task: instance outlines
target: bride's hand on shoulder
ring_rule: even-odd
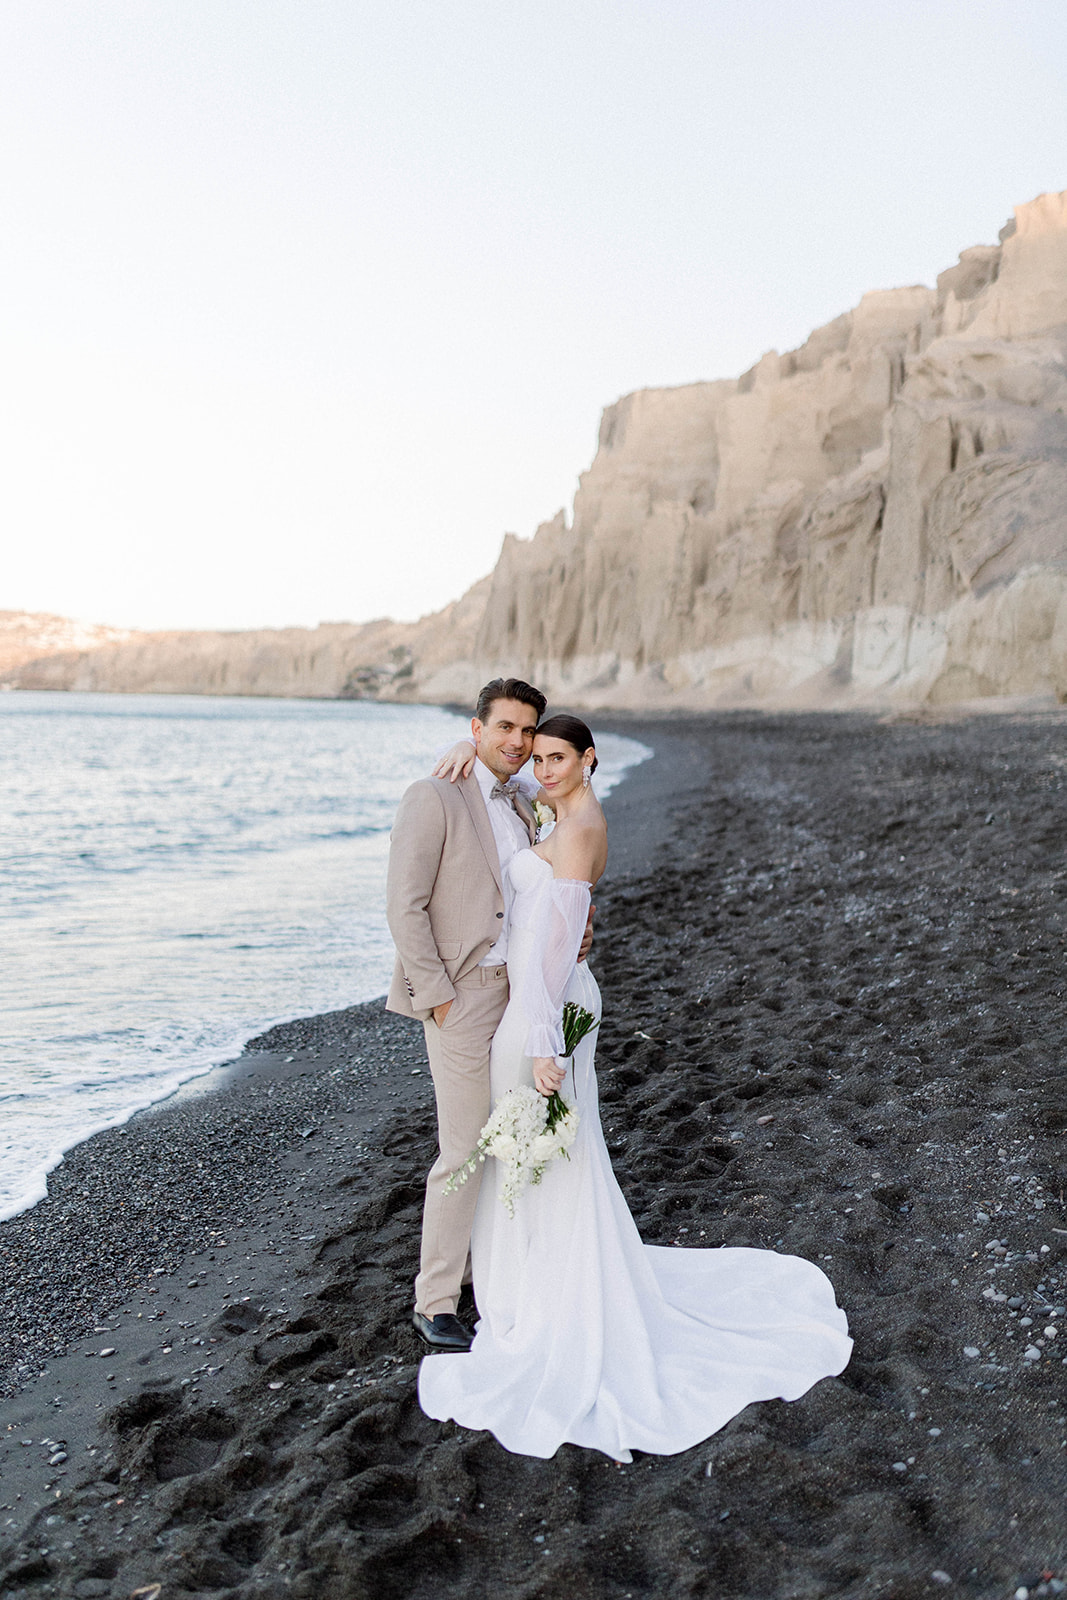
[[[559,1066],[555,1058],[533,1058],[533,1077],[536,1088],[543,1096],[549,1096],[561,1088],[565,1077],[565,1069]]]
[[[457,741],[445,755],[441,757],[432,770],[431,776],[441,778],[448,777],[449,781],[454,783],[461,777],[468,777],[473,770],[477,750],[469,737]]]

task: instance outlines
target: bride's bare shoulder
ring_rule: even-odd
[[[587,814],[570,817],[556,827],[548,841],[552,848],[551,861],[556,876],[579,879],[595,883],[603,872],[607,854],[607,833],[603,816],[598,807]]]

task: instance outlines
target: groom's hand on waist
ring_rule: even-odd
[[[432,1013],[434,1020],[438,1027],[441,1027],[447,1016],[453,1002],[451,1000],[434,1007]]]
[[[593,921],[596,908],[591,903],[588,915],[586,927],[578,953],[578,961],[583,961],[587,958],[593,942]]]

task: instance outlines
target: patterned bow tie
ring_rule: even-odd
[[[496,782],[491,791],[490,798],[502,798],[510,805],[514,807],[518,786],[513,780],[506,782]]]

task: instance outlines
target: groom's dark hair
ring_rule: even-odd
[[[516,678],[497,678],[485,685],[479,693],[475,713],[476,718],[483,722],[487,720],[494,702],[500,699],[516,700],[534,710],[538,721],[543,715],[547,704],[546,697],[538,690],[524,681]]]

